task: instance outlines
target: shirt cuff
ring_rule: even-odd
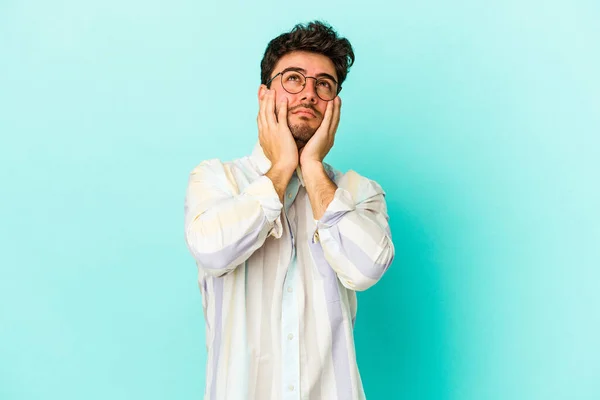
[[[349,191],[338,187],[335,192],[334,197],[328,206],[324,214],[320,220],[315,220],[318,229],[326,229],[336,225],[343,216],[347,213],[355,210],[355,203]]]
[[[243,190],[242,194],[249,196],[258,201],[271,228],[268,235],[280,238],[283,232],[281,220],[281,211],[283,206],[275,189],[272,181],[267,176],[262,176],[254,181]]]

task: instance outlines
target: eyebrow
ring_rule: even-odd
[[[289,71],[295,71],[300,72],[306,75],[306,70],[302,68],[298,67],[288,67],[281,72],[283,73]],[[316,75],[316,78],[328,78],[332,80],[337,83],[337,80],[331,75],[327,73],[320,73]]]

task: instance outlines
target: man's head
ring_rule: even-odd
[[[298,24],[289,32],[282,34],[269,42],[261,63],[261,84],[258,95],[260,99],[267,88],[276,90],[276,105],[286,97],[288,101],[288,125],[299,147],[303,146],[313,135],[321,123],[328,103],[338,94],[350,68],[355,58],[351,44],[347,39],[339,37],[332,27],[317,21],[306,25]]]

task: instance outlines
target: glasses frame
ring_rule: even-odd
[[[322,78],[318,78],[304,75],[303,73],[294,69],[286,69],[275,74],[269,81],[267,81],[266,85],[270,90],[270,85],[275,78],[279,76],[281,77],[281,85],[283,89],[287,92],[291,94],[297,94],[302,92],[306,87],[306,83],[308,78],[315,79],[315,85]],[[304,77],[304,83],[301,90],[297,92],[291,92],[284,87],[283,82],[283,74],[287,72],[294,72],[299,74]],[[322,98],[319,94],[315,87],[315,92],[320,99],[324,101],[331,101],[335,99],[339,94],[341,92],[342,88],[336,80],[332,78],[328,78],[334,81],[337,86],[337,91],[335,95],[332,99],[327,100]]]

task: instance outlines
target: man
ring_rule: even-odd
[[[185,201],[185,232],[187,244],[197,263],[205,318],[208,354],[205,399],[252,400],[298,399],[348,400],[365,398],[355,356],[353,329],[357,309],[356,292],[370,287],[378,281],[391,263],[394,255],[383,189],[378,184],[352,171],[343,174],[322,161],[332,148],[340,116],[341,101],[338,93],[355,56],[350,43],[325,24],[315,22],[298,26],[270,41],[261,64],[261,84],[259,88],[258,141],[252,155],[229,162],[214,160],[204,161],[191,172]]]

